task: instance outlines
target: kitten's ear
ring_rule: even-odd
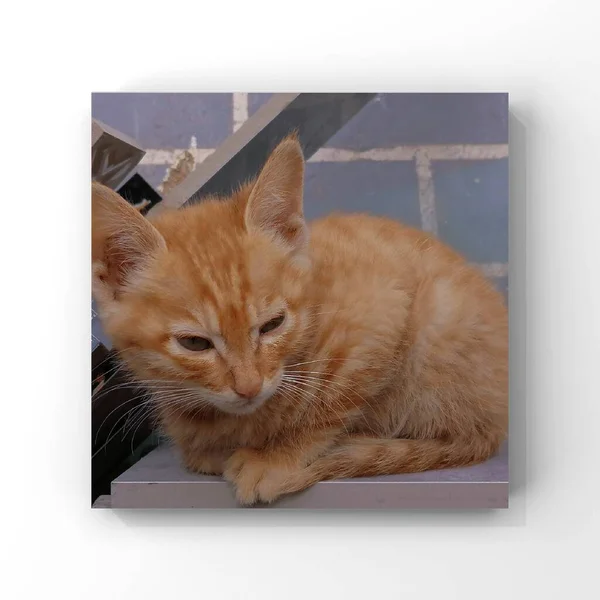
[[[132,206],[111,189],[94,181],[92,185],[92,264],[94,291],[109,292],[113,296],[124,283],[131,272],[140,268],[148,258],[166,247],[164,239],[158,231]]]
[[[296,137],[292,136],[283,140],[273,151],[262,170],[250,195],[245,212],[245,223],[248,231],[259,230],[269,235],[291,252],[303,251],[308,241],[308,232],[303,214],[303,195],[304,161],[302,149]]]

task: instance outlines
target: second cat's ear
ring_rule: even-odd
[[[128,277],[141,268],[150,257],[166,247],[163,237],[144,216],[115,192],[106,186],[93,182],[92,187],[92,269],[94,294],[114,298],[118,296],[118,291],[126,282]]]
[[[250,195],[245,212],[245,223],[249,232],[260,231],[267,234],[277,243],[294,253],[304,250],[308,241],[308,233],[303,214],[304,157],[300,144],[295,136],[290,136],[282,141],[271,154],[261,172]]]

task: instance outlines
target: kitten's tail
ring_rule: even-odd
[[[303,473],[305,479],[304,483],[314,483],[321,480],[351,477],[389,475],[472,465],[482,462],[496,453],[504,436],[498,435],[448,441],[432,439],[381,439],[364,437],[350,438],[308,466]]]

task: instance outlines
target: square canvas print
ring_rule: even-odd
[[[504,508],[508,506],[508,95],[499,93],[315,94],[217,93],[97,93],[92,95],[92,506],[126,508],[295,508],[299,509]]]

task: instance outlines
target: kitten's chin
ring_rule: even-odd
[[[262,399],[260,395],[249,401],[235,399],[221,402],[212,402],[215,408],[227,414],[239,416],[249,415],[257,411],[273,394],[270,394]]]
[[[244,403],[236,404],[215,404],[215,408],[220,411],[229,415],[236,416],[242,416],[249,415],[255,413],[259,409],[261,405],[257,404]]]

